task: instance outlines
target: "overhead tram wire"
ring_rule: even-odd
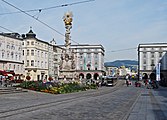
[[[19,8],[18,8],[15,6],[4,0],[0,0],[11,6],[20,11],[16,12],[10,13],[5,13],[8,14],[19,13],[23,13],[29,16],[30,17],[31,17],[39,22],[49,28],[56,32],[64,37],[65,37],[65,35],[61,33],[47,24],[37,18],[36,18],[33,16],[25,12],[37,11],[41,12],[41,10],[53,9],[54,8],[58,7],[62,7],[71,5],[83,3],[87,2],[96,1],[94,0],[90,0],[78,2],[73,3],[69,4],[67,4],[59,6],[49,7],[50,8],[36,9],[32,10],[24,11]],[[1,26],[0,27],[1,27],[11,32],[14,32]],[[74,41],[74,40],[71,39],[72,42],[73,40],[73,42],[78,44],[79,46],[79,43]],[[0,15],[2,15],[1,13]],[[106,57],[105,59],[107,59]]]
[[[110,61],[108,58],[104,57],[105,60]]]
[[[11,6],[23,13],[34,19],[42,24],[47,27],[54,31],[60,35],[64,37],[66,36],[62,33],[58,31],[44,22],[40,20],[37,18],[36,18],[32,15],[28,13],[27,13],[19,8],[4,0],[0,0],[4,2],[10,6]],[[80,3],[82,3],[92,1],[96,1],[94,0],[88,0],[86,1],[78,2],[78,5]],[[78,45],[81,45],[79,43],[71,39],[69,39]],[[71,4],[77,4],[76,2]]]
[[[0,28],[1,28],[10,32],[15,33],[11,30],[9,30],[9,29],[2,26],[0,26]]]
[[[110,51],[105,51],[108,52],[120,52],[130,50],[137,49],[137,47],[132,48],[122,49]],[[105,57],[104,59],[109,60],[109,59]]]
[[[95,1],[96,0],[85,0],[87,1],[82,1],[78,2],[70,3],[60,5],[49,7],[38,9],[27,10],[23,12],[34,12],[36,11],[40,12],[44,10],[48,10],[57,8],[70,6],[78,4],[82,4],[83,3]],[[22,13],[22,11],[18,10],[20,11],[12,12],[0,13],[0,15],[14,14],[21,13]],[[4,0],[2,0],[2,1],[3,1]]]
[[[49,28],[57,33],[62,36],[65,37],[65,35],[57,30],[50,26],[44,22],[38,19],[31,15],[32,14],[27,13],[19,8],[4,0],[0,0],[11,6],[25,14],[39,22]],[[71,41],[73,41],[75,43],[79,44],[79,43],[71,39]]]
[[[78,2],[70,3],[62,5],[50,7],[41,9],[41,10],[45,10],[52,9],[59,7],[65,7],[78,4],[82,4],[83,3],[95,1],[96,0],[85,0],[87,1],[82,1]]]
[[[122,49],[117,50],[107,51],[105,52],[118,52],[127,51],[128,50],[137,49],[137,47],[132,48]]]

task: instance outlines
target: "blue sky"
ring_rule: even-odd
[[[29,14],[33,15],[58,31],[64,34],[65,32],[64,24],[62,18],[65,12],[69,11],[73,11],[73,27],[71,31],[72,40],[76,41],[77,43],[84,44],[102,44],[105,49],[105,61],[123,60],[124,59],[137,60],[137,49],[134,49],[141,43],[148,43],[167,42],[167,1],[165,0],[95,0],[95,1],[79,4],[73,5],[66,7],[57,8],[39,12],[30,12]],[[1,13],[11,12],[18,11],[14,8],[13,8],[0,0],[0,22],[2,26],[18,33],[23,34],[28,32],[31,25],[33,30],[37,34],[37,38],[42,40],[49,41],[54,38],[58,44],[64,44],[64,37],[58,34],[54,31],[48,28],[32,18],[22,13],[16,14],[11,14],[1,15]],[[10,3],[23,10],[27,10],[34,9],[43,8],[61,5],[71,3],[83,1],[86,0],[4,0]],[[10,32],[1,28],[0,28],[0,32]]]

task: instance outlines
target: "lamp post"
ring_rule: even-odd
[[[138,82],[140,79],[140,48],[138,46]]]

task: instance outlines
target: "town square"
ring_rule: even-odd
[[[82,0],[66,1],[68,0],[57,1],[53,0],[47,1],[34,0],[24,1],[0,0],[0,19],[1,23],[0,28],[0,120],[167,120],[167,53],[166,30],[166,2],[154,0],[152,1],[129,1],[131,0],[123,1]]]

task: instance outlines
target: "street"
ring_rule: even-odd
[[[31,91],[24,93],[10,94],[0,95],[0,119],[3,120],[23,120],[21,119],[28,120],[121,120],[130,119],[134,118],[134,114],[130,113],[136,109],[134,103],[137,104],[136,102],[145,88],[143,87],[135,87],[134,85],[127,87],[124,83],[124,81],[120,81],[117,85],[113,87],[102,87],[96,90],[89,90],[87,91],[68,94],[61,94],[57,95],[35,92]]]

